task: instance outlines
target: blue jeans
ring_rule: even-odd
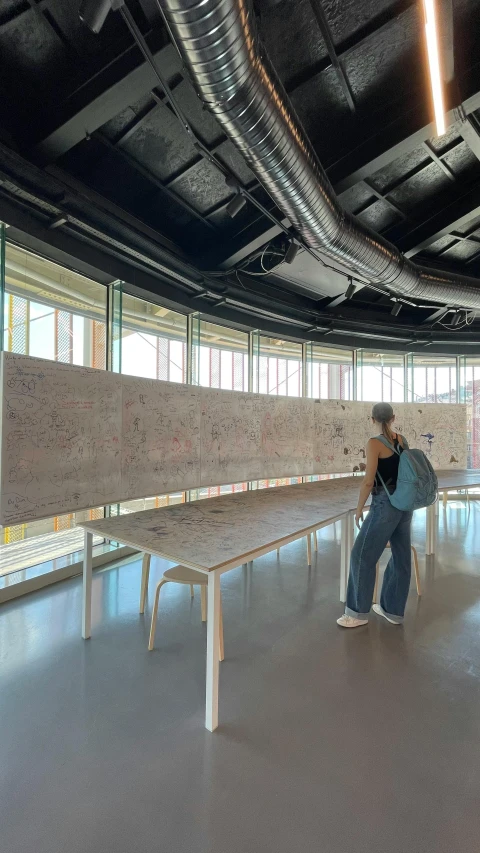
[[[410,585],[411,573],[411,527],[412,513],[399,510],[392,506],[385,491],[373,496],[370,511],[360,530],[351,553],[350,571],[347,591],[346,614],[358,618],[367,618],[372,604],[376,573],[376,565],[389,541],[392,553],[385,572],[382,588],[380,604],[385,613],[396,622],[402,623]]]

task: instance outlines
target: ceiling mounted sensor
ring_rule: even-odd
[[[349,283],[347,288],[345,292],[345,298],[346,300],[350,300],[352,298],[356,291],[356,286],[352,281],[350,277],[349,279]]]
[[[82,0],[79,10],[79,15],[80,19],[93,33],[98,34],[101,30],[110,11],[119,9],[123,4],[124,0]]]
[[[239,193],[235,197],[230,200],[226,206],[226,211],[231,218],[233,218],[245,207],[246,201],[244,197]]]
[[[289,264],[293,263],[297,255],[299,249],[299,245],[293,241],[291,241],[286,252],[284,259],[285,263]]]
[[[199,95],[296,233],[306,246],[349,268],[353,274],[383,290],[406,298],[480,310],[480,281],[416,265],[394,245],[343,209],[310,141],[306,135],[260,41],[253,7],[249,0],[190,0],[180,3],[176,0],[157,0],[163,11],[167,24]]]
[[[395,317],[398,316],[402,308],[402,303],[397,301],[393,306],[391,310],[391,315]]]

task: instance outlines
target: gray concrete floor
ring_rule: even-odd
[[[251,573],[239,568],[223,577],[226,658],[221,667],[220,729],[213,736],[203,729],[205,628],[201,623],[199,594],[191,606],[188,588],[168,586],[163,599],[155,653],[147,653],[148,618],[138,616],[140,561],[95,575],[94,585],[93,636],[87,644],[80,639],[81,583],[75,579],[0,608],[0,849],[4,853],[134,853],[145,850],[205,853],[385,851],[392,853],[439,853],[478,849],[480,830],[480,505],[468,511],[460,502],[440,511],[438,556],[427,563],[419,546],[424,593],[421,601],[411,592],[405,626],[397,629],[373,616],[369,626],[352,633],[337,629],[339,542],[332,526],[320,534],[318,559],[310,572],[306,566],[304,541],[255,561]],[[423,542],[424,515],[417,513],[414,541]],[[154,560],[149,601],[154,583],[166,565]]]

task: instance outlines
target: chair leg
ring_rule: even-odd
[[[190,584],[190,588],[191,598],[192,600],[194,597],[194,585],[192,584]]]
[[[222,661],[224,660],[224,643],[223,620],[223,608],[222,599],[220,593],[220,608],[219,631],[219,660]]]
[[[412,553],[414,565],[415,577],[416,581],[417,595],[420,597],[422,594],[419,571],[418,557],[416,549],[414,546],[411,546]]]
[[[155,595],[154,605],[152,615],[151,626],[148,649],[149,651],[153,650],[155,637],[157,616],[160,591],[162,587],[168,580],[162,579],[157,585]]]
[[[202,622],[207,622],[207,589],[205,585],[201,585],[201,614]]]
[[[317,531],[315,530],[313,534],[314,546],[314,551],[317,552],[318,552],[318,544]]]
[[[378,586],[379,582],[379,562],[377,562],[376,567],[376,577],[374,590],[373,597],[373,603],[377,603]]]
[[[140,613],[143,614],[145,610],[146,597],[148,588],[151,555],[144,552],[142,560],[141,592],[140,599]]]

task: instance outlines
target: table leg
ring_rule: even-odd
[[[151,555],[144,552],[142,560],[141,592],[140,603],[140,613],[143,614],[145,610],[146,598],[148,589]]]
[[[82,637],[87,640],[91,635],[91,608],[92,586],[92,556],[93,534],[85,529],[84,534],[84,548],[83,571],[83,588],[82,611]]]
[[[351,513],[346,513],[341,519],[341,554],[340,577],[340,601],[345,602],[351,550],[353,546],[353,517]]]
[[[311,535],[307,533],[306,541],[307,539],[307,563],[309,567],[311,566],[312,562],[312,558],[311,539]]]
[[[433,504],[426,508],[426,555],[433,555],[435,552],[435,539],[436,525],[435,508]]]
[[[448,497],[448,492],[446,489],[443,493],[443,507],[444,509],[447,507]]]
[[[218,727],[218,704],[219,682],[219,652],[220,602],[220,574],[213,570],[208,577],[208,611],[207,636],[206,696],[206,719],[205,724],[207,729],[212,732]]]

